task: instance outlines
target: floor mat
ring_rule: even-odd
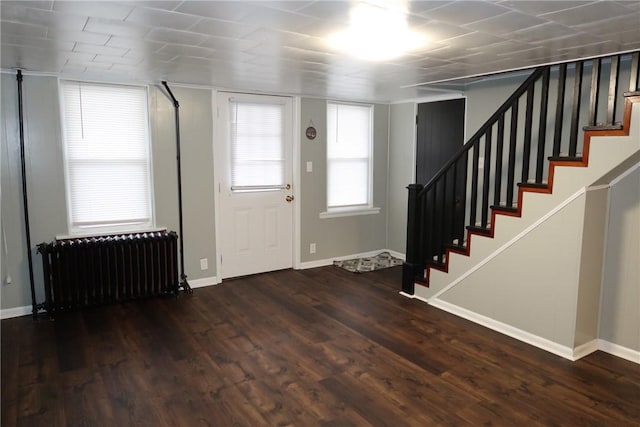
[[[334,261],[334,265],[354,273],[360,273],[378,270],[395,266],[401,265],[404,263],[401,259],[394,257],[388,252],[383,252],[375,256],[359,258],[341,261]]]

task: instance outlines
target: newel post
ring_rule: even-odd
[[[407,223],[406,252],[405,261],[403,265],[402,286],[402,292],[410,295],[414,295],[414,282],[417,275],[424,267],[424,261],[421,257],[419,229],[420,231],[420,226],[419,222],[422,215],[422,205],[419,201],[418,195],[423,188],[422,184],[411,184],[406,188],[409,190],[408,195]]]

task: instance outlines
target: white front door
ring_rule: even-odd
[[[218,92],[217,109],[218,119],[215,157],[216,176],[218,181],[219,223],[219,238],[221,262],[221,279],[288,268],[293,266],[293,191],[292,187],[293,107],[291,98],[283,97]]]

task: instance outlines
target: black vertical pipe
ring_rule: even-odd
[[[19,129],[19,135],[21,162],[22,186],[25,227],[26,242],[27,246],[28,264],[30,287],[32,303],[32,314],[35,320],[37,316],[37,307],[34,283],[30,228],[28,204],[28,199],[26,175],[25,149],[24,144],[23,100],[22,89],[23,76],[21,70],[17,70],[17,77]]]
[[[187,292],[191,294],[192,290],[187,281],[187,275],[185,274],[184,259],[183,232],[182,191],[181,168],[180,141],[180,133],[179,110],[179,103],[173,94],[166,81],[162,81],[163,86],[165,87],[173,102],[175,111],[176,146],[177,177],[178,183],[178,197],[179,219],[179,241],[180,263],[180,286]]]

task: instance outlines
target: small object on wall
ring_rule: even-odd
[[[309,124],[305,132],[306,137],[310,140],[314,140],[316,138],[317,134],[316,128],[315,127],[312,121],[310,119]]]

